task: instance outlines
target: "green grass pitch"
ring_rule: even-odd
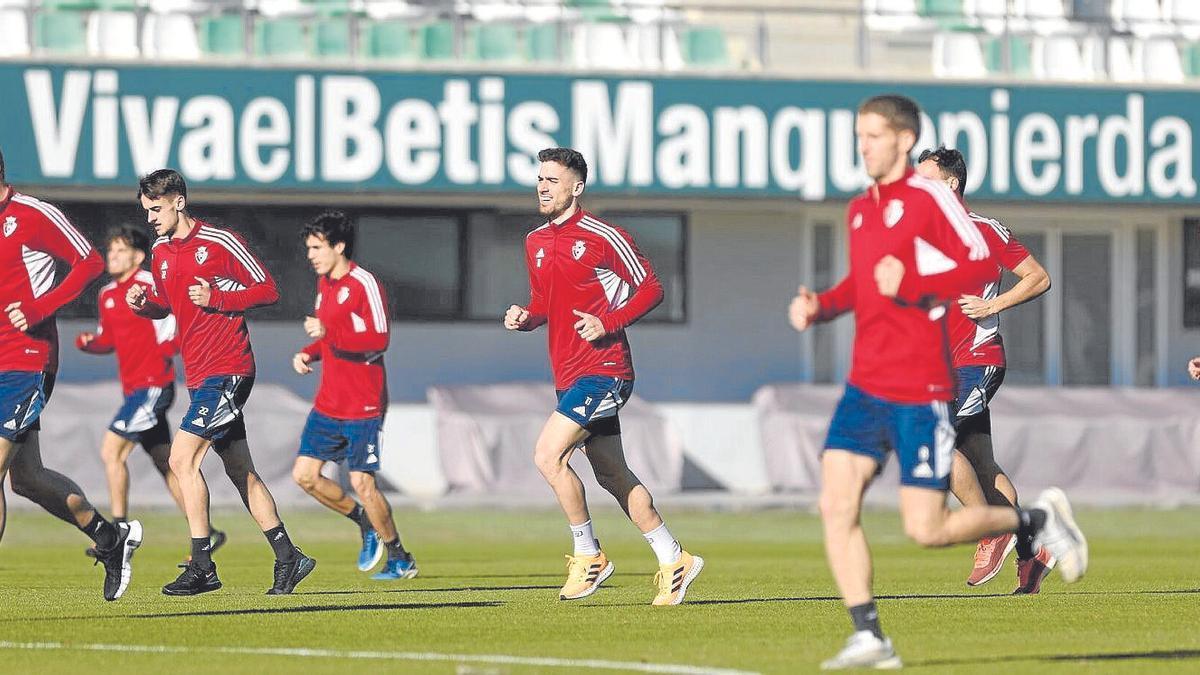
[[[612,672],[635,667],[642,672],[713,673],[728,670],[773,673],[809,672],[839,648],[851,628],[826,569],[815,515],[798,511],[686,512],[666,508],[669,524],[687,548],[708,561],[683,606],[652,608],[654,561],[649,548],[617,511],[597,512],[597,532],[617,571],[599,593],[578,602],[558,601],[570,534],[557,511],[397,511],[401,532],[420,563],[421,577],[405,582],[374,582],[355,568],[357,530],[352,523],[323,510],[303,510],[285,514],[293,539],[320,564],[291,597],[264,597],[271,575],[270,549],[245,512],[219,512],[213,521],[230,533],[230,543],[216,556],[224,589],[196,598],[165,598],[159,587],[174,578],[188,539],[182,517],[164,511],[143,516],[147,540],[134,559],[134,581],[123,600],[107,604],[101,597],[102,572],[83,556],[84,536],[39,511],[13,511],[0,552],[0,673],[316,673],[383,672],[465,674]],[[1091,569],[1084,580],[1068,588],[1052,574],[1039,597],[1009,597],[1016,581],[1012,561],[996,579],[977,590],[965,587],[972,548],[922,550],[903,538],[896,513],[871,511],[865,519],[876,562],[876,585],[883,625],[908,668],[931,672],[1199,672],[1200,664],[1200,510],[1083,510],[1078,519],[1091,541]]]

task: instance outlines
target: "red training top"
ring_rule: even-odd
[[[77,349],[94,354],[108,354],[115,350],[122,389],[126,396],[139,389],[166,386],[174,381],[173,355],[179,351],[174,315],[152,320],[136,315],[125,300],[128,288],[136,282],[152,287],[155,282],[151,273],[145,270],[138,270],[122,283],[115,280],[101,288],[98,298],[98,326],[93,339],[85,345],[82,333],[76,340]]]
[[[1003,343],[999,331],[1000,315],[996,314],[980,320],[974,320],[967,317],[956,301],[951,307],[948,319],[954,367],[975,366],[991,366],[1004,367],[1006,363]],[[969,216],[984,236],[997,263],[994,274],[985,285],[973,289],[969,294],[991,300],[998,296],[1004,269],[1013,270],[1030,256],[1029,252],[1006,227],[997,221],[969,212]]]

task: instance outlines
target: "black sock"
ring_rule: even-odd
[[[291,541],[286,531],[285,527],[282,523],[276,527],[266,531],[264,533],[275,554],[276,559],[280,561],[286,561],[290,560],[295,556],[296,548]]]
[[[196,538],[191,538],[191,560],[192,564],[205,568],[212,566],[211,552],[211,536]]]
[[[370,528],[370,524],[364,508],[360,504],[356,504],[354,508],[346,517],[359,525],[360,529],[365,530]]]
[[[856,631],[869,631],[879,639],[883,639],[883,635],[879,623],[878,612],[874,601],[873,600],[866,603],[848,608]]]
[[[397,537],[393,542],[384,542],[385,547],[387,548],[389,561],[401,559],[404,559],[408,556],[407,552],[403,546],[399,537]]]
[[[92,520],[85,526],[78,528],[85,534],[95,543],[98,550],[111,550],[117,542],[119,535],[117,527],[113,524],[103,518],[98,512],[94,512]]]
[[[1016,533],[1016,551],[1019,560],[1027,560],[1034,557],[1033,545],[1034,537],[1045,526],[1046,514],[1042,509],[1023,509],[1017,508],[1019,523]]]

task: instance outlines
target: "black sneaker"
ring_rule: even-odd
[[[142,544],[143,530],[139,521],[135,520],[115,524],[118,532],[118,537],[112,548],[107,550],[97,549],[95,553],[96,564],[103,564],[105,569],[105,578],[103,588],[105,600],[112,601],[121,597],[127,589],[132,576],[131,558],[134,550]]]
[[[194,563],[180,564],[183,571],[175,581],[165,585],[162,589],[163,594],[174,596],[190,596],[217,590],[221,588],[222,584],[217,575],[215,562],[207,570]]]
[[[298,583],[304,579],[316,566],[316,561],[303,554],[300,549],[296,548],[294,557],[288,561],[276,560],[274,568],[274,585],[265,593],[269,595],[277,595],[290,594]]]

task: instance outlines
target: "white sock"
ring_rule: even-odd
[[[664,523],[657,528],[643,535],[652,547],[660,565],[674,564],[681,559],[682,550],[678,542],[672,535]]]
[[[599,553],[598,543],[594,537],[591,519],[579,525],[570,525],[571,530],[574,542],[574,555],[579,556],[583,555],[588,556],[593,556]]]

